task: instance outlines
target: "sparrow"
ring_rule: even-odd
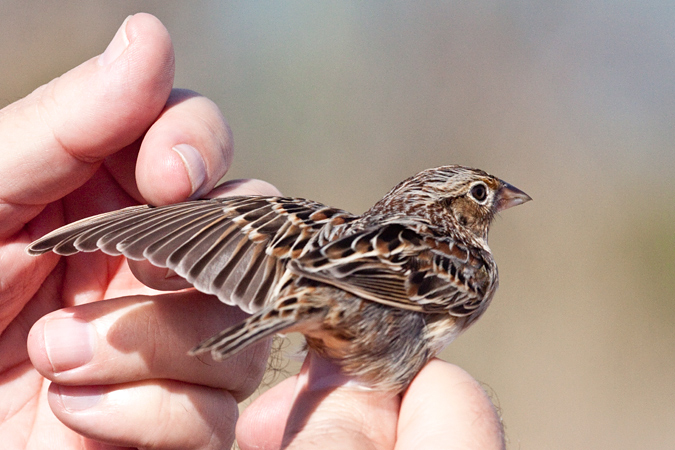
[[[122,255],[133,260],[147,260],[155,266],[171,269],[201,292],[216,295],[221,301],[251,314],[247,319],[198,344],[190,353],[196,355],[209,352],[214,360],[223,360],[256,342],[280,332],[302,332],[309,349],[337,363],[345,374],[356,377],[370,388],[402,392],[424,365],[485,312],[498,286],[498,269],[488,245],[488,231],[496,213],[531,200],[526,193],[484,171],[452,164],[423,171],[399,183],[365,213],[357,215],[310,200],[276,196],[240,196],[198,200],[157,207],[146,205],[134,206],[86,218],[53,231],[29,245],[27,252],[34,256],[50,251],[63,255],[100,250],[109,255]]]

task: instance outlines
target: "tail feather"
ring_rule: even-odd
[[[235,354],[258,341],[271,336],[297,323],[297,318],[293,315],[285,315],[283,318],[278,310],[272,308],[268,308],[253,315],[246,320],[230,327],[222,331],[216,335],[202,342],[189,352],[190,356],[210,352],[213,359],[217,361],[221,361]]]

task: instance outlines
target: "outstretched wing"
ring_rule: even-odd
[[[328,222],[337,225],[354,219],[351,214],[313,201],[280,197],[258,197],[245,196],[192,201],[159,207],[135,206],[87,218],[58,229],[31,244],[27,249],[28,253],[36,255],[51,251],[63,255],[100,250],[110,255],[123,255],[130,259],[150,261],[153,265],[170,268],[203,292],[217,295],[224,303],[235,304],[247,312],[255,312],[263,306],[285,268],[286,261],[301,254],[310,239]]]
[[[497,286],[497,269],[490,255],[482,249],[466,247],[454,241],[450,237],[419,233],[405,223],[392,223],[339,238],[311,251],[290,262],[289,269],[308,278],[332,285],[365,299],[400,308],[429,313],[447,312],[457,316],[465,316],[486,307]]]

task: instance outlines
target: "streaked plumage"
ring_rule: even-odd
[[[312,201],[297,198],[248,196],[194,201],[160,207],[136,206],[87,218],[56,230],[31,244],[27,251],[34,256],[51,250],[62,255],[99,250],[111,255],[122,255],[135,260],[147,259],[156,266],[170,268],[200,290],[253,314],[250,318],[199,344],[192,353],[210,352],[217,361],[228,357],[254,342],[281,331],[298,331],[304,334],[310,348],[340,364],[347,373],[357,376],[375,388],[402,391],[425,363],[481,315],[490,302],[498,285],[497,267],[487,244],[488,227],[497,212],[531,199],[525,193],[480,170],[456,166],[444,166],[422,172],[398,184],[371,209],[359,216]]]

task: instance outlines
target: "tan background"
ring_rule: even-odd
[[[173,36],[177,57],[176,85],[194,89],[217,101],[231,123],[238,151],[231,177],[259,177],[273,182],[288,195],[308,197],[357,212],[363,211],[398,181],[427,167],[455,162],[480,167],[527,191],[536,201],[503,214],[492,229],[491,244],[500,266],[502,287],[486,316],[443,354],[445,358],[464,367],[492,391],[502,410],[511,449],[675,449],[675,157],[675,8],[670,1],[489,1],[463,2],[399,1],[281,2],[265,1],[48,2],[4,0],[0,6],[0,102],[5,105],[103,50],[126,15],[139,11],[153,12],[165,23]]]

